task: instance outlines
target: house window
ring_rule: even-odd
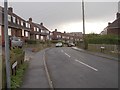
[[[25,27],[28,27],[28,23],[25,23]]]
[[[11,28],[8,28],[8,35],[11,36]]]
[[[39,39],[39,35],[36,35],[36,39]]]
[[[26,22],[26,27],[29,28],[30,28],[30,24]]]
[[[53,35],[53,33],[50,33],[50,35]]]
[[[16,23],[15,17],[13,16],[12,15],[13,21],[13,23]]]
[[[41,40],[43,40],[43,36],[41,36]]]
[[[8,15],[8,21],[11,22],[11,15]]]
[[[18,18],[17,21],[18,26],[20,23]]]
[[[44,32],[44,30],[41,30],[41,32]]]
[[[34,31],[36,31],[36,27],[34,27]]]
[[[28,37],[28,33],[29,32],[25,31],[25,36]]]
[[[22,36],[24,36],[24,29],[22,29]]]
[[[23,21],[21,21],[21,26],[23,26]]]
[[[30,24],[28,22],[28,28],[30,28]]]
[[[37,28],[37,32],[39,32],[39,28]]]
[[[47,35],[47,40],[49,40],[49,35]]]

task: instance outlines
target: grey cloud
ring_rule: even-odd
[[[62,23],[69,22],[78,22],[82,21],[82,12],[81,3],[79,2],[18,2],[13,2],[8,4],[14,8],[14,12],[22,17],[26,20],[28,20],[29,17],[32,17],[34,22],[40,23],[41,22],[45,23],[48,27],[51,27],[56,26]],[[85,17],[86,21],[97,21],[101,20],[106,22],[112,19],[116,16],[115,15],[118,10],[118,3],[116,2],[86,2],[85,5]]]

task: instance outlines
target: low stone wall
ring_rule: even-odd
[[[119,49],[120,45],[115,45],[101,44],[88,44],[88,50],[101,52],[101,47],[104,47],[104,52],[111,53],[120,53],[120,47]]]

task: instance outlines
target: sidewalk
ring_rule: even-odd
[[[23,83],[21,87],[22,88],[49,88],[49,87],[46,75],[44,68],[43,59],[43,54],[44,50],[41,51],[36,53],[31,52],[31,50],[29,49],[27,49],[25,50],[26,54],[26,58],[31,58],[29,61],[29,65],[27,70],[23,79]]]
[[[82,49],[76,47],[72,47],[72,49],[82,52],[94,55],[105,58],[118,61],[118,58],[112,57],[112,56],[101,53],[97,52],[92,52]]]

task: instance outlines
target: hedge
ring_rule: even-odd
[[[120,44],[120,36],[114,35],[89,35],[85,37],[87,38],[86,39],[89,44],[118,44],[116,45]]]

